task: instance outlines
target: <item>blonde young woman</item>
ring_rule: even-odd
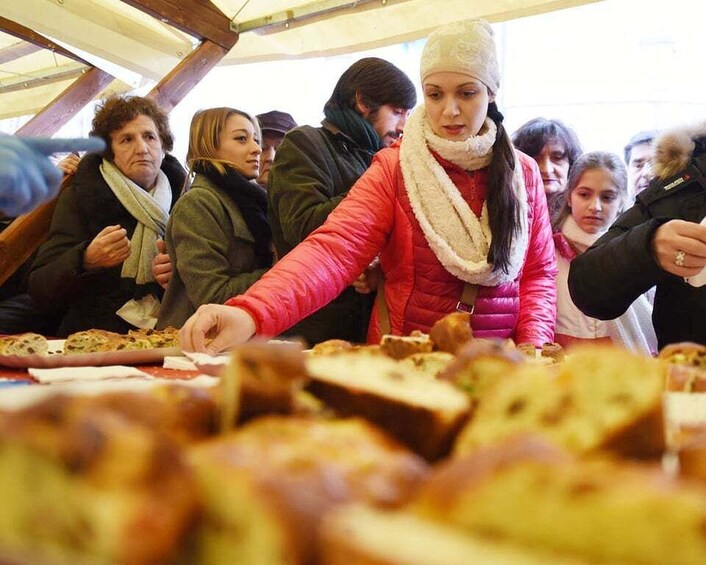
[[[190,186],[173,209],[166,231],[166,245],[172,264],[173,273],[163,300],[157,327],[180,326],[204,303],[221,303],[246,290],[272,266],[271,233],[267,218],[266,192],[252,181],[259,175],[261,149],[259,144],[260,132],[258,122],[246,113],[232,108],[212,108],[195,113],[191,124],[187,163],[193,178]]]
[[[473,310],[472,327],[476,336],[506,338],[538,345],[554,339],[556,260],[542,183],[535,161],[513,149],[494,100],[499,87],[499,72],[491,27],[483,20],[469,20],[444,26],[430,35],[421,58],[421,77],[425,103],[409,116],[402,141],[378,152],[369,168],[321,227],[295,248],[244,295],[232,297],[225,306],[203,305],[182,328],[182,346],[187,350],[220,351],[253,337],[276,335],[339,295],[378,255],[385,286],[377,291],[388,307],[373,310],[367,341],[378,342],[382,332],[405,335],[416,329],[426,332],[438,318],[458,309]],[[207,348],[206,337],[214,338]]]

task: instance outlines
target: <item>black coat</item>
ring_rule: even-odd
[[[572,261],[569,276],[569,288],[573,301],[586,315],[606,320],[620,316],[637,297],[656,285],[653,315],[653,322],[660,349],[671,342],[694,341],[706,344],[706,286],[694,288],[682,279],[661,269],[652,255],[652,240],[656,229],[671,219],[681,219],[698,223],[706,216],[706,152],[692,157],[687,169],[663,181],[656,180],[644,191],[637,196],[635,205],[619,217],[606,234],[599,239],[590,249]]]
[[[152,293],[161,298],[163,290],[155,283],[136,285],[134,280],[121,278],[122,264],[98,271],[86,272],[83,268],[83,253],[95,236],[107,226],[119,224],[126,229],[128,239],[132,236],[138,222],[122,205],[107,185],[100,172],[101,156],[90,153],[82,159],[73,178],[60,196],[53,216],[48,239],[40,248],[32,266],[29,278],[29,292],[40,307],[51,311],[64,313],[58,332],[61,337],[83,329],[98,328],[124,333],[133,327],[114,313],[129,300]],[[179,196],[185,177],[183,168],[174,157],[167,155],[161,165],[172,187],[172,206]]]

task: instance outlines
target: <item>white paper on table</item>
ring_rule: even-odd
[[[151,375],[131,366],[114,365],[112,366],[90,367],[68,367],[44,369],[32,368],[28,369],[29,374],[42,384],[46,384],[71,381],[93,381],[106,379],[125,378],[132,378],[136,377],[146,379],[154,379]]]
[[[196,364],[186,357],[182,356],[165,356],[163,362],[163,368],[169,369],[182,370],[198,370]]]

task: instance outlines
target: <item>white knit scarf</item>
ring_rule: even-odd
[[[605,229],[594,234],[589,233],[585,231],[580,227],[571,214],[569,214],[564,221],[562,225],[561,231],[567,241],[577,254],[581,254],[594,244],[605,232]]]
[[[144,284],[155,280],[152,271],[152,262],[157,253],[156,242],[165,232],[172,195],[168,179],[162,171],[158,170],[155,186],[149,193],[127,177],[112,163],[104,159],[100,166],[100,171],[105,181],[123,206],[138,222],[131,240],[131,255],[124,261],[121,273],[122,278],[134,278],[137,284]]]
[[[508,271],[494,270],[487,258],[492,239],[488,217],[487,202],[483,204],[480,220],[475,215],[441,165],[432,155],[430,148],[443,158],[467,170],[473,171],[488,166],[492,159],[492,148],[498,131],[493,120],[487,119],[478,135],[462,141],[453,141],[442,138],[433,133],[429,124],[425,107],[420,105],[412,114],[406,124],[400,151],[401,166],[406,189],[414,213],[430,247],[443,266],[453,275],[469,283],[485,286],[495,286],[512,281],[517,277],[522,267],[528,243],[527,210],[527,196],[519,156],[516,160],[514,188],[520,210],[521,226],[512,243]]]

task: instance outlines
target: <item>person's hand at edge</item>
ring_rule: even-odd
[[[105,149],[105,142],[99,138],[81,138],[67,139],[35,138],[5,135],[0,135],[0,211],[11,216],[17,216],[28,212],[38,205],[56,194],[62,179],[62,171],[49,160],[48,156],[54,153],[77,151],[100,151]]]

